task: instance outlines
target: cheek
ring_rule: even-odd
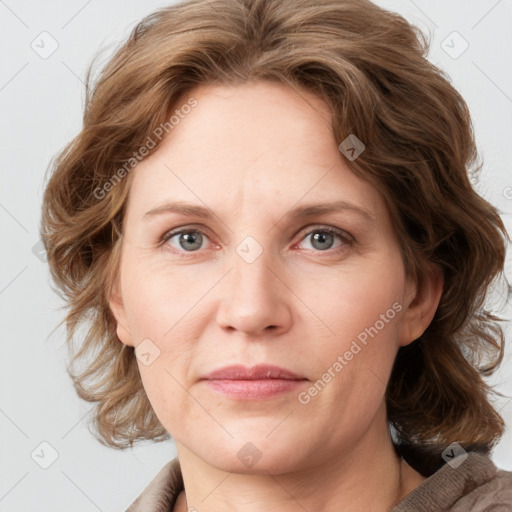
[[[332,384],[331,392],[337,396],[332,399],[349,400],[354,408],[369,406],[367,401],[380,400],[385,391],[398,346],[398,335],[402,312],[401,295],[403,284],[403,276],[398,272],[384,272],[377,268],[373,271],[368,266],[366,272],[354,273],[347,273],[324,289],[324,295],[310,296],[312,309],[329,329],[323,330],[314,352],[308,351],[315,364],[315,377],[324,383]]]
[[[180,326],[180,323],[198,303],[211,285],[208,280],[203,281],[197,278],[197,270],[195,274],[185,267],[175,268],[172,272],[167,268],[163,268],[147,262],[137,262],[136,257],[131,260],[127,258],[124,275],[123,295],[126,299],[125,306],[130,326],[135,336],[135,344],[146,338],[163,341],[172,336]]]
[[[186,342],[172,343],[164,337],[158,339],[156,335],[152,338],[156,341],[150,345],[149,353],[150,357],[148,362],[143,356],[143,352],[138,349],[137,353],[139,370],[144,390],[157,416],[167,431],[174,432],[181,427],[183,417],[189,418],[194,412],[195,403],[192,399],[189,390],[190,384],[187,379],[188,372],[195,357],[191,350],[186,348]],[[178,338],[184,333],[177,333]],[[146,339],[143,343],[148,343]]]
[[[327,329],[322,332],[327,345],[337,350],[348,349],[352,341],[358,338],[361,343],[373,339],[394,339],[402,308],[401,300],[403,295],[404,279],[398,264],[395,270],[384,265],[367,265],[360,269],[352,268],[334,273],[330,273],[329,278],[321,280],[322,286],[312,290],[309,284],[298,290],[297,295],[303,297],[306,304]]]
[[[199,412],[194,410],[194,403],[187,390],[191,365],[197,358],[197,341],[200,336],[201,323],[197,321],[201,311],[198,302],[207,291],[208,282],[194,279],[183,268],[170,274],[168,269],[156,268],[147,264],[138,264],[126,257],[124,271],[123,294],[129,327],[134,343],[137,347],[138,365],[144,389],[155,412],[162,423],[167,430],[175,431],[181,424],[173,425],[173,418],[182,418],[184,414],[188,417]]]

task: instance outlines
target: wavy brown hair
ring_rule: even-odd
[[[97,192],[170,116],[179,99],[188,97],[197,86],[212,84],[243,84],[257,79],[284,82],[298,91],[308,91],[325,100],[332,110],[332,132],[339,142],[354,133],[367,147],[355,161],[346,161],[354,173],[378,187],[387,204],[399,239],[406,272],[421,284],[433,262],[442,268],[445,287],[435,316],[423,336],[398,352],[387,390],[388,420],[404,453],[419,453],[433,467],[440,462],[439,452],[454,440],[469,449],[491,449],[503,433],[504,423],[490,401],[492,390],[484,380],[501,364],[504,340],[500,319],[491,313],[486,300],[492,285],[503,273],[507,234],[498,211],[474,191],[469,177],[481,169],[468,107],[447,76],[428,61],[428,37],[401,17],[364,0],[190,0],[158,10],[141,21],[94,79],[91,65],[88,70],[83,128],[73,141],[52,161],[43,201],[41,234],[55,288],[66,300],[67,341],[72,357],[68,369],[79,397],[96,404],[93,422],[95,436],[105,445],[123,449],[142,439],[162,440],[169,437],[152,409],[141,382],[133,348],[122,344],[116,334],[116,322],[107,302],[118,267],[125,206],[133,172],[117,183],[99,200]]]

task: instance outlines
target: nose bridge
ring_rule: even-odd
[[[251,241],[243,240],[236,249],[232,261],[233,269],[232,274],[232,283],[235,287],[235,291],[239,291],[243,295],[244,290],[255,299],[261,298],[268,290],[271,282],[276,280],[275,274],[268,269],[273,267],[270,254],[270,249],[263,250],[263,246],[260,251]]]
[[[231,264],[232,269],[226,281],[219,311],[218,320],[223,327],[234,329],[249,334],[257,334],[271,327],[275,330],[284,328],[289,321],[289,310],[286,301],[286,295],[283,290],[283,285],[277,277],[279,264],[273,261],[271,250],[265,248],[252,237],[246,237],[235,249],[232,255]]]

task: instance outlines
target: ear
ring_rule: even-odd
[[[444,281],[441,268],[437,264],[432,264],[430,271],[419,288],[412,280],[408,282],[399,340],[400,346],[405,346],[417,339],[423,334],[431,322],[437,309],[443,290]]]
[[[116,322],[116,330],[119,340],[126,345],[130,346],[134,346],[133,340],[131,335],[127,328],[128,323],[125,309],[122,297],[122,292],[120,284],[119,273],[118,273],[115,278],[109,298],[109,305],[113,315],[114,315]]]

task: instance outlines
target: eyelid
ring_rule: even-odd
[[[345,230],[329,225],[317,224],[315,225],[309,225],[302,229],[299,233],[303,233],[304,235],[308,235],[315,231],[323,231],[332,233],[337,234],[341,237],[348,241],[355,241],[355,237]]]
[[[181,234],[185,232],[198,232],[210,239],[210,236],[208,236],[208,230],[205,226],[201,225],[195,225],[186,225],[171,229],[165,232],[160,238],[158,245],[162,245],[166,243],[171,238],[176,235]]]

